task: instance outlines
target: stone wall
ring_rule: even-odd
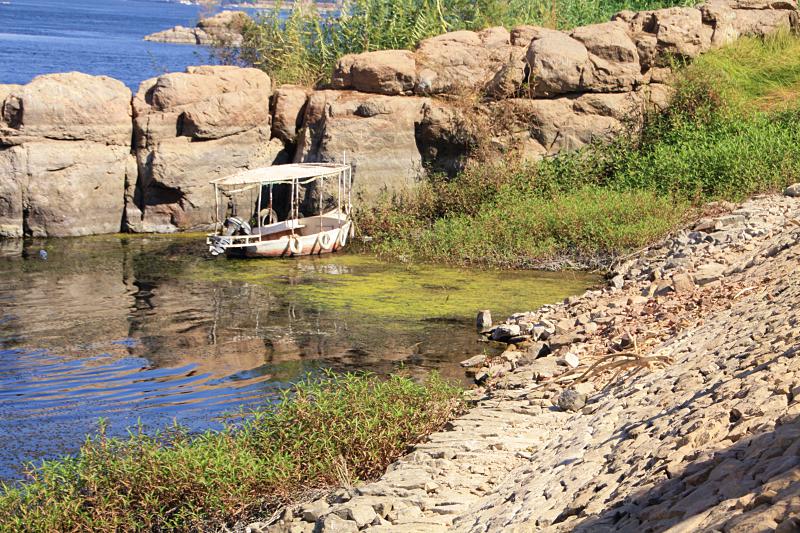
[[[532,159],[580,148],[595,139],[608,137],[640,123],[645,109],[669,105],[669,56],[689,59],[744,35],[762,35],[799,26],[796,0],[713,0],[699,7],[618,13],[610,22],[561,31],[530,26],[453,32],[424,40],[415,51],[390,50],[345,56],[337,63],[330,86],[316,91],[289,85],[273,89],[270,78],[260,70],[231,67],[196,67],[143,82],[135,96],[117,80],[74,73],[41,76],[24,86],[0,85],[0,236],[62,236],[120,231],[163,232],[205,228],[210,221],[214,199],[207,181],[242,169],[282,162],[352,162],[356,201],[365,205],[381,195],[414,187],[429,167],[451,173],[461,168],[470,149],[486,143],[502,151],[514,148]]]

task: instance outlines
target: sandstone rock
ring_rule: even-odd
[[[346,518],[355,522],[359,529],[360,529],[372,523],[377,516],[376,512],[371,505],[363,504],[351,504],[353,503],[347,505],[346,512]]]
[[[697,285],[702,286],[713,282],[719,279],[723,276],[726,266],[718,263],[709,263],[699,267],[694,275],[694,280]]]
[[[356,533],[360,530],[354,521],[347,520],[338,516],[338,515],[331,513],[322,520],[319,529],[321,533]]]
[[[618,289],[622,289],[623,288],[625,283],[624,278],[621,274],[617,274],[617,275],[613,277],[610,281],[611,286],[612,286]]]
[[[36,77],[29,84],[4,90],[5,97],[0,106],[2,110],[0,117],[0,144],[15,145],[44,139],[89,141],[120,146],[129,145],[131,128],[130,90],[121,82],[105,76],[92,76],[77,72],[50,74]]]
[[[486,360],[486,354],[480,354],[460,362],[460,366],[468,368],[473,367],[481,366]]]
[[[317,91],[310,97],[306,110],[303,128],[299,138],[295,162],[341,162],[344,156],[353,167],[354,199],[366,206],[385,192],[397,192],[413,188],[424,174],[421,156],[417,146],[416,131],[426,99],[411,97],[388,96],[341,91]]]
[[[26,86],[0,86],[0,145],[8,146],[0,149],[0,236],[19,237],[24,233],[39,237],[85,235],[120,231],[121,206],[126,178],[136,174],[129,154],[130,124],[129,90],[120,82],[103,76],[90,76],[78,73],[39,76]]]
[[[580,27],[572,31],[571,36],[585,46],[589,54],[591,68],[585,74],[580,84],[584,90],[595,92],[620,92],[629,91],[636,87],[642,80],[641,69],[637,47],[627,33],[627,27],[623,22],[611,22]]]
[[[209,45],[214,44],[219,45],[236,47],[241,45],[243,28],[251,20],[244,11],[236,11],[226,10],[209,17],[201,19],[197,24],[197,28],[199,32],[204,32],[207,37],[204,39],[201,38],[198,44]]]
[[[304,521],[313,523],[317,521],[330,511],[330,507],[326,501],[321,499],[308,504],[303,507],[301,516]]]
[[[492,105],[504,109],[504,114],[517,118],[510,122],[509,126],[514,129],[524,128],[528,140],[536,143],[540,150],[539,157],[558,153],[563,150],[576,150],[595,140],[609,138],[628,129],[635,130],[641,122],[644,105],[643,95],[637,91],[629,93],[589,93],[576,97],[563,97],[546,100],[510,99],[498,102]]]
[[[284,144],[278,139],[270,140],[270,124],[269,99],[271,92],[271,80],[261,70],[219,66],[188,67],[186,73],[173,73],[143,82],[133,100],[134,120],[134,145],[139,168],[137,182],[128,184],[126,195],[126,226],[131,231],[164,232],[193,228],[205,228],[212,221],[214,204],[213,191],[207,183],[212,179],[230,174],[241,169],[267,165],[280,160]]]
[[[301,128],[309,91],[303,87],[291,85],[282,85],[275,90],[272,101],[273,114],[272,119],[272,136],[280,139],[287,144],[296,144],[298,131]]]
[[[413,52],[405,50],[383,50],[344,56],[339,60],[332,76],[332,87],[340,89],[354,89],[359,91],[391,95],[411,94],[416,84],[416,64]]]
[[[710,27],[703,24],[701,10],[694,8],[675,7],[653,11],[655,26],[655,32],[660,53],[665,53],[690,58],[694,58],[711,47],[711,36],[713,31]]]
[[[694,289],[694,282],[691,276],[687,274],[683,273],[679,273],[672,276],[672,285],[676,293],[680,294],[691,293]]]
[[[415,54],[417,70],[417,80],[416,93],[421,94],[459,93],[483,90],[501,68],[508,62],[511,52],[510,34],[505,28],[495,27],[478,32],[464,31],[457,31],[426,39],[421,42]]]
[[[566,389],[560,393],[557,399],[557,404],[560,409],[564,411],[579,411],[585,406],[587,398],[585,394],[582,394],[573,389]]]
[[[146,41],[158,42],[174,44],[184,44],[197,45],[205,43],[210,39],[204,30],[178,25],[174,27],[147,35],[143,38]]]
[[[531,81],[534,96],[549,96],[567,93],[575,92],[581,89],[581,82],[585,71],[590,67],[588,51],[582,43],[566,34],[559,32],[550,32],[532,41],[527,52],[527,60],[531,70]]]
[[[153,33],[143,37],[147,41],[160,42],[176,44],[241,46],[243,29],[249,18],[246,13],[239,11],[223,11],[210,17],[201,19],[194,28],[189,28],[179,25],[169,29]]]

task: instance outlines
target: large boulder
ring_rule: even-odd
[[[273,115],[272,120],[272,135],[286,143],[292,145],[296,143],[298,131],[301,127],[304,113],[309,94],[309,90],[303,87],[294,85],[283,85],[275,90],[272,100]]]
[[[532,41],[527,52],[527,60],[531,70],[531,82],[534,96],[548,96],[579,91],[582,87],[582,82],[585,72],[591,68],[588,51],[585,45],[579,41],[562,32],[549,32]]]
[[[491,104],[493,113],[508,117],[505,136],[501,135],[499,140],[519,149],[531,158],[557,154],[562,151],[579,149],[596,140],[603,140],[626,131],[635,131],[640,125],[646,99],[640,90],[626,93],[587,93],[582,95],[547,99],[511,99]]]
[[[637,47],[628,34],[628,27],[623,22],[610,22],[580,27],[572,31],[571,37],[583,44],[588,52],[591,68],[586,71],[581,83],[583,90],[594,92],[625,92],[631,90],[642,82],[642,74]]]
[[[272,80],[260,70],[218,66],[188,67],[186,73],[173,73],[143,82],[133,100],[134,124],[134,145],[138,166],[138,180],[127,184],[125,222],[128,230],[144,232],[164,232],[207,227],[213,219],[214,196],[208,181],[243,169],[272,164],[284,157],[283,144],[278,138],[271,141],[271,117],[269,107]]]
[[[357,201],[362,204],[373,202],[384,193],[398,192],[413,187],[424,174],[422,163],[415,136],[416,127],[422,117],[422,110],[427,98],[390,96],[344,91],[325,90],[313,93],[308,102],[295,158],[295,162],[341,162],[345,160],[353,165],[353,185]]]
[[[11,86],[0,93],[4,98],[2,102],[2,115],[0,119],[0,144],[13,145],[45,138],[49,139],[94,141],[109,144],[129,144],[131,127],[130,90],[120,81],[104,76],[92,76],[77,72],[50,74],[37,77],[25,86]]]
[[[147,35],[143,39],[148,41],[178,44],[207,45],[217,45],[239,47],[242,43],[244,27],[250,19],[245,12],[237,11],[223,11],[215,15],[200,20],[195,27],[190,28],[179,25],[172,28]]]
[[[125,181],[136,170],[130,152],[131,124],[130,91],[120,82],[107,77],[68,73],[39,76],[25,86],[0,86],[0,225],[0,236],[13,237],[28,235],[44,237],[82,235],[120,231]]]
[[[494,27],[479,32],[465,31],[457,31],[422,40],[415,54],[417,73],[416,94],[458,94],[482,91],[508,62],[512,53],[509,31],[501,27]]]
[[[356,54],[346,55],[338,61],[332,77],[332,87],[342,89],[354,89],[359,91],[391,95],[412,94],[417,81],[415,57],[412,52],[405,50],[383,50]]]

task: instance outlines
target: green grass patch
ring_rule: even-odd
[[[359,213],[360,226],[365,234],[376,237],[372,248],[383,255],[415,259],[508,266],[558,265],[560,258],[584,266],[603,265],[620,255],[659,239],[683,221],[693,210],[712,200],[741,200],[755,193],[777,190],[800,178],[800,103],[795,93],[800,83],[800,37],[780,33],[767,39],[748,38],[702,56],[697,62],[679,70],[675,80],[676,95],[668,112],[646,117],[644,130],[541,161],[527,161],[511,153],[494,159],[470,162],[462,173],[453,178],[434,176],[410,197],[389,199],[374,211]],[[782,95],[788,99],[776,102],[776,95]]]
[[[387,465],[462,409],[461,390],[433,374],[423,384],[398,375],[382,380],[370,375],[331,375],[298,383],[277,405],[252,412],[238,426],[193,436],[176,427],[152,437],[136,431],[126,439],[107,438],[102,432],[88,439],[76,456],[48,462],[29,470],[30,479],[20,487],[4,486],[0,497],[0,531],[193,531],[210,524],[230,523],[276,507],[310,488],[324,488],[374,478],[382,474]]]

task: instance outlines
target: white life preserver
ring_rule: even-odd
[[[289,243],[288,247],[290,252],[294,255],[300,255],[303,250],[303,246],[300,238],[295,235],[291,235],[289,239]]]
[[[327,250],[331,248],[336,240],[328,232],[324,232],[320,234],[319,241],[320,245],[323,250]]]
[[[340,228],[338,238],[338,240],[340,247],[344,247],[346,245],[348,234],[347,236],[347,231],[344,231],[343,228]]]

